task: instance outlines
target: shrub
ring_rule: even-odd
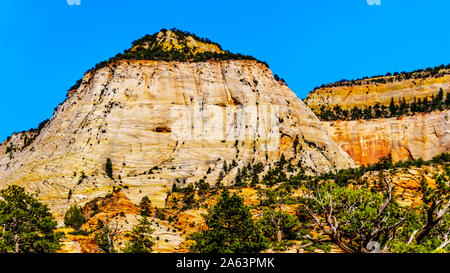
[[[252,218],[249,208],[245,206],[242,199],[234,193],[231,197],[228,191],[224,191],[221,195],[216,205],[209,210],[208,214],[204,216],[208,229],[200,232],[195,233],[190,237],[196,242],[192,247],[193,251],[204,253],[253,253],[258,252],[265,248],[267,245],[261,231],[257,227]]]
[[[110,158],[107,158],[106,161],[105,168],[105,172],[107,176],[111,179],[113,179],[113,175],[112,162]]]
[[[71,227],[75,229],[75,230],[79,230],[84,223],[85,223],[85,219],[83,215],[82,210],[76,205],[72,205],[67,211],[64,216],[64,222],[65,226]]]

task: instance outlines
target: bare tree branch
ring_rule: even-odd
[[[382,179],[386,186],[387,190],[387,195],[383,203],[378,210],[378,215],[377,217],[381,216],[384,211],[385,210],[387,206],[390,202],[392,198],[392,184],[387,181],[386,177],[382,176]]]

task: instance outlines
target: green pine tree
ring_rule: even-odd
[[[60,248],[58,237],[54,230],[58,226],[47,206],[39,202],[34,198],[26,193],[24,188],[17,186],[10,186],[0,191],[0,252],[31,253],[45,253],[54,252]]]
[[[437,98],[437,99],[439,102],[443,101],[444,97],[444,93],[442,88],[440,88]]]
[[[223,169],[224,173],[227,173],[228,172],[228,168],[227,163],[225,160],[223,164]]]
[[[207,230],[195,233],[191,236],[195,243],[192,247],[193,251],[204,253],[257,253],[266,247],[266,242],[261,232],[252,219],[250,211],[248,207],[244,205],[242,198],[235,193],[231,197],[229,192],[225,190],[221,195],[216,205],[210,209],[208,214],[204,216],[207,224]]]
[[[395,116],[397,112],[397,107],[395,103],[393,98],[391,98],[391,101],[389,106],[390,116]]]
[[[144,196],[141,200],[140,204],[139,205],[141,215],[145,217],[151,216],[152,212],[151,211],[152,205],[151,200],[147,197],[149,196]]]
[[[105,168],[105,172],[108,177],[112,179],[113,179],[113,175],[112,162],[110,158],[107,158],[106,161]]]
[[[222,187],[222,182],[224,178],[224,174],[221,170],[220,172],[217,179],[216,178],[216,182],[215,186],[219,188]]]
[[[64,216],[64,222],[65,226],[71,227],[75,229],[75,230],[79,230],[85,221],[82,211],[77,205],[72,205],[67,211]]]
[[[151,235],[154,230],[151,228],[151,224],[146,217],[142,217],[137,225],[133,229],[131,233],[127,236],[131,238],[130,239],[124,251],[126,253],[152,253],[152,248],[154,244],[153,237],[152,239]]]

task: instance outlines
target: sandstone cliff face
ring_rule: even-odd
[[[30,132],[25,132],[15,133],[12,135],[0,145],[0,154],[5,155],[3,154],[8,154],[12,155],[12,153],[17,152],[21,150],[30,144],[33,139],[37,136],[37,132],[33,131],[28,131]]]
[[[311,109],[319,109],[322,105],[331,108],[339,105],[344,109],[350,109],[355,106],[361,108],[374,105],[379,102],[382,105],[389,105],[392,97],[396,103],[404,97],[407,103],[413,102],[415,96],[416,99],[427,97],[436,96],[441,87],[445,91],[450,89],[450,77],[449,72],[445,70],[446,75],[437,78],[433,77],[422,79],[412,79],[382,83],[374,83],[357,85],[330,87],[325,87],[319,88],[310,93],[304,101]]]
[[[106,195],[113,186],[125,186],[124,192],[132,202],[137,203],[147,194],[155,206],[162,207],[173,182],[182,187],[205,177],[207,182],[214,183],[225,162],[237,161],[237,165],[223,181],[229,184],[238,168],[250,162],[269,164],[278,160],[283,153],[287,158],[299,159],[309,172],[322,172],[351,167],[355,165],[350,157],[330,138],[318,119],[286,85],[274,79],[270,70],[259,62],[242,60],[238,61],[204,62],[121,61],[87,74],[78,88],[70,91],[67,100],[58,107],[54,115],[32,143],[14,151],[5,151],[10,141],[4,142],[0,149],[0,174],[1,188],[14,183],[23,186],[49,205],[56,214],[61,213],[72,203],[84,203],[96,197]],[[192,133],[191,124],[183,128],[182,115],[174,114],[173,108],[190,109],[203,121],[203,136],[207,136],[217,124],[216,120],[211,120],[211,111],[203,114],[202,109],[209,108],[213,113],[224,112],[224,123],[232,125],[220,131],[224,135],[215,139],[182,134],[185,130]],[[267,121],[267,106],[276,106],[277,126],[267,122],[242,124],[237,117],[241,108],[251,106],[256,110],[257,115],[253,117],[256,121]],[[243,130],[248,126],[258,126],[252,135],[236,139],[228,137],[233,132]],[[104,169],[106,158],[111,158],[113,165],[113,180],[106,176]],[[266,148],[274,139],[267,140],[262,136],[278,133],[275,149]],[[294,151],[294,143],[299,143]]]
[[[419,114],[412,116],[397,118],[365,120],[341,121],[322,121],[325,127],[332,138],[354,159],[355,163],[364,165],[371,164],[378,162],[380,158],[391,154],[393,161],[397,161],[421,158],[425,160],[430,160],[433,156],[450,151],[450,122],[449,120],[450,110],[442,111],[438,111],[427,114]]]
[[[420,113],[410,116],[403,116],[392,118],[382,118],[351,120],[352,114],[345,117],[338,116],[338,119],[348,119],[344,121],[322,121],[329,134],[352,158],[358,164],[372,164],[378,162],[380,158],[391,154],[394,161],[422,158],[427,161],[437,154],[450,151],[448,111],[448,110]],[[450,71],[449,66],[441,66],[433,68],[406,73],[395,74],[390,76],[383,76],[352,81],[343,81],[323,86],[313,91],[307,96],[305,103],[318,114],[321,108],[333,111],[337,105],[342,109],[350,110],[355,107],[366,110],[377,103],[387,107],[393,99],[396,105],[405,98],[406,105],[425,97],[431,102],[433,97],[437,97],[441,89],[444,96],[450,91]],[[443,108],[432,108],[435,109],[445,109],[445,104]],[[321,117],[326,119],[327,115]]]

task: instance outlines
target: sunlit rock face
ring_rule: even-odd
[[[249,163],[262,163],[266,166],[278,161],[282,155],[296,163],[300,161],[307,173],[318,173],[352,167],[353,161],[329,136],[313,112],[282,82],[275,80],[271,72],[264,64],[250,60],[209,61],[203,62],[130,61],[121,60],[86,74],[80,86],[69,91],[68,98],[56,110],[50,120],[29,145],[20,145],[23,136],[19,134],[4,142],[0,149],[0,175],[1,187],[13,184],[24,186],[49,205],[56,214],[62,212],[72,203],[84,203],[96,197],[105,195],[114,186],[124,186],[124,192],[132,202],[138,203],[144,195],[149,195],[155,206],[164,206],[167,194],[175,182],[180,188],[201,179],[213,185],[226,160],[229,166],[234,160],[236,164],[224,179],[224,183],[231,183],[238,169]],[[112,160],[113,180],[105,175],[105,164],[107,157]],[[6,149],[12,140],[17,148],[13,151]]]
[[[449,109],[443,112],[438,111],[426,114],[418,114],[413,116],[397,118],[365,120],[343,121],[323,122],[324,126],[332,138],[354,159],[355,163],[362,165],[372,164],[377,162],[383,157],[387,157],[390,153],[394,162],[420,158],[427,160],[439,154],[450,151],[450,132]]]
[[[374,164],[391,153],[393,161],[398,161],[422,158],[429,161],[433,156],[450,151],[450,135],[449,112],[444,106],[440,111],[434,111],[430,113],[418,113],[412,116],[404,116],[389,118],[384,118],[336,121],[321,121],[329,134],[352,158],[359,165]],[[339,82],[322,86],[316,89],[307,96],[305,103],[318,114],[323,109],[335,109],[335,107],[350,111],[355,107],[363,109],[377,105],[388,108],[392,101],[398,106],[401,102],[410,103],[426,99],[431,102],[441,91],[445,99],[450,91],[450,70],[448,65],[424,70],[418,70],[413,72],[367,78],[359,80]]]
[[[395,80],[389,81],[390,77],[370,78],[357,85],[330,86],[326,86],[317,89],[310,93],[305,100],[306,104],[312,109],[319,109],[323,106],[330,107],[340,106],[341,108],[351,110],[354,106],[361,108],[369,106],[373,106],[377,103],[388,106],[393,98],[396,103],[404,99],[407,103],[411,103],[415,99],[430,98],[437,95],[441,88],[446,92],[450,91],[450,69],[444,69],[439,72],[442,75],[438,77],[430,77],[419,79],[414,79]],[[371,82],[371,80],[378,80],[383,82]]]

